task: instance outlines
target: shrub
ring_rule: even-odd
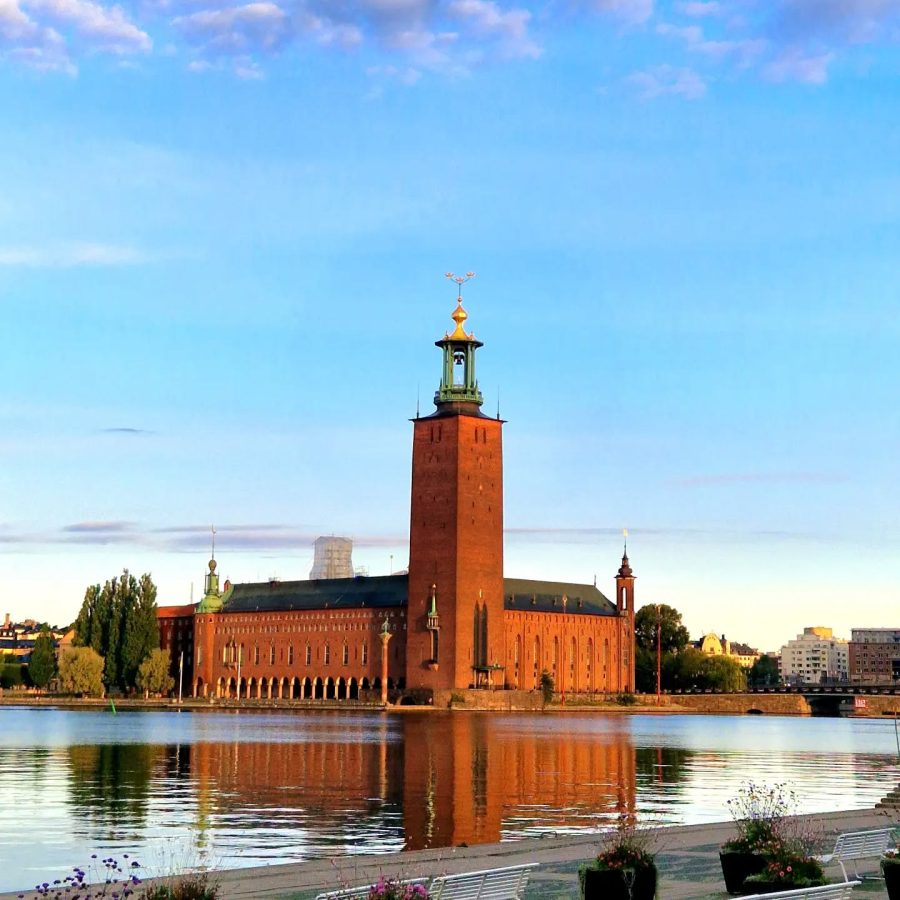
[[[210,883],[207,874],[199,873],[179,877],[165,884],[155,885],[148,888],[140,896],[140,900],[216,900],[219,895],[218,885]]]
[[[540,686],[544,705],[551,704],[555,688],[554,680],[552,676],[547,670],[542,670],[540,678]]]
[[[632,693],[620,693],[616,696],[615,701],[618,705],[625,706],[629,706],[634,705],[637,701],[635,695]]]

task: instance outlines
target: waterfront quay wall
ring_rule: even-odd
[[[541,692],[506,690],[493,691],[477,690],[436,690],[434,694],[434,707],[442,708],[517,711],[539,711],[544,707]]]
[[[665,698],[671,705],[702,713],[737,714],[759,713],[774,715],[812,715],[812,707],[805,697],[799,694],[701,694],[672,696]]]

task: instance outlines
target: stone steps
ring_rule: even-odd
[[[900,786],[898,786],[884,797],[883,799],[876,804],[876,809],[900,809]]]

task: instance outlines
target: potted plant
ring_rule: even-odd
[[[884,878],[889,900],[900,900],[900,850],[895,848],[885,852],[881,860],[881,868]]]
[[[720,859],[727,892],[731,894],[738,894],[742,892],[745,879],[760,872],[766,867],[768,859],[783,831],[784,820],[795,804],[794,796],[783,783],[770,786],[749,782],[742,785],[736,797],[728,801],[729,812],[734,820],[737,832],[736,837],[726,842],[720,849]]]
[[[595,859],[580,868],[579,875],[583,900],[653,900],[656,892],[657,874],[654,856],[648,849],[649,833],[639,831],[634,824],[623,819],[615,830],[605,835],[600,851]]]
[[[744,893],[767,893],[815,886],[824,884],[824,874],[821,864],[810,855],[810,845],[805,839],[794,836],[776,838],[771,844],[767,852],[765,866],[761,871],[746,878],[743,887]]]

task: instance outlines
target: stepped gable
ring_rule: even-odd
[[[513,578],[504,578],[504,609],[510,611],[530,611],[602,616],[617,616],[616,606],[593,585]],[[567,604],[563,605],[563,597],[567,598]]]
[[[231,593],[223,608],[225,613],[267,611],[298,611],[307,610],[405,607],[407,602],[407,575],[360,577],[320,580],[280,581],[274,580],[265,582],[237,584],[232,585]]]

